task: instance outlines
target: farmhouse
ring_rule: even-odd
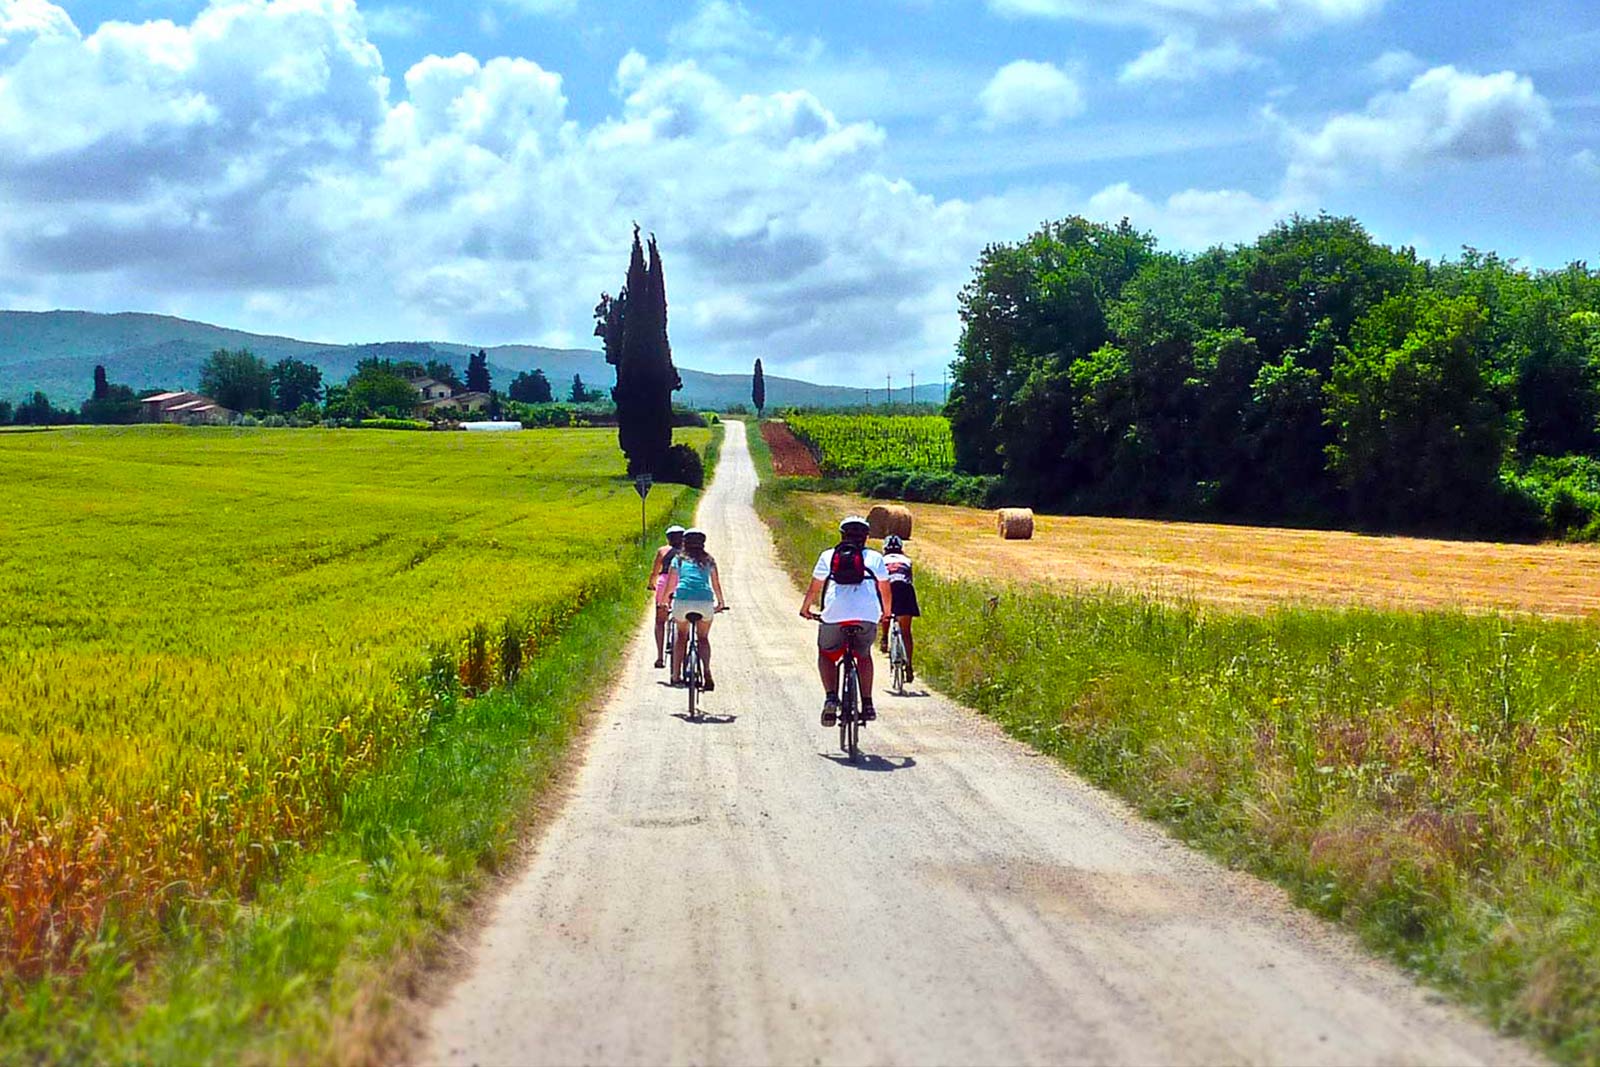
[[[454,391],[450,385],[431,378],[425,377],[413,380],[411,384],[419,393],[424,403],[431,401],[452,398]]]
[[[490,393],[474,391],[423,401],[420,406],[424,412],[461,411],[482,411],[489,405]]]
[[[199,394],[187,391],[175,391],[156,394],[141,400],[141,421],[194,425],[201,424],[223,424],[233,422],[237,417],[237,413],[218,404],[214,400]]]

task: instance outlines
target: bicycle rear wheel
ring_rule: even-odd
[[[688,717],[693,720],[699,716],[698,701],[701,679],[698,645],[695,636],[691,635],[686,644],[686,669],[688,696]]]
[[[841,695],[841,704],[839,720],[841,750],[854,762],[859,756],[860,703],[859,681],[854,661],[847,655]]]

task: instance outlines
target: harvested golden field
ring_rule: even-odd
[[[908,549],[915,560],[948,575],[1085,588],[1113,587],[1151,594],[1167,600],[1191,600],[1233,607],[1259,608],[1291,602],[1413,609],[1505,610],[1574,617],[1600,613],[1600,546],[1506,544],[1363,535],[1343,532],[1070,516],[1038,516],[1034,540],[1006,542],[996,536],[993,512],[929,504],[913,504],[916,537]],[[820,516],[865,510],[873,502],[854,496],[821,494],[807,499]]]

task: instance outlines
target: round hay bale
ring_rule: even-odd
[[[1034,514],[1031,508],[1002,508],[997,511],[997,524],[1000,537],[1007,540],[1032,540],[1034,529]]]
[[[876,505],[871,508],[867,516],[869,527],[869,536],[876,539],[882,539],[892,534],[908,541],[912,536],[913,521],[910,509],[902,505]]]

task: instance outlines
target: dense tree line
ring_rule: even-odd
[[[1124,223],[1111,227],[1075,217],[1046,225],[1022,242],[986,248],[960,298],[962,326],[948,407],[961,471],[1002,477],[1011,489],[1045,505],[1123,514],[1200,515],[1460,532],[1575,534],[1600,530],[1600,274],[1579,263],[1558,271],[1531,271],[1470,248],[1457,260],[1435,263],[1373,241],[1353,219],[1321,216],[1282,222],[1252,244],[1182,256],[1158,250],[1152,237]]]

